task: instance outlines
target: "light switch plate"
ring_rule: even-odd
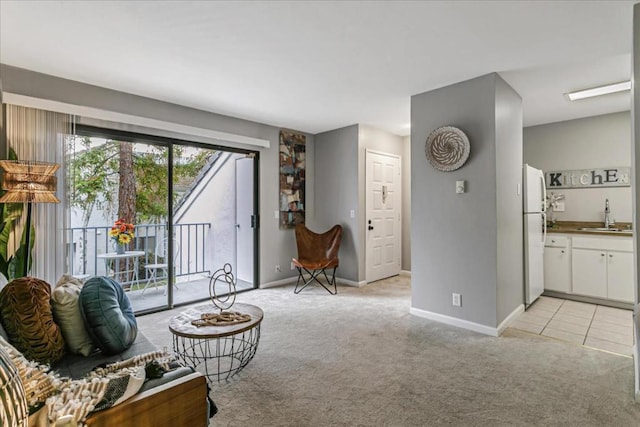
[[[553,211],[556,212],[564,212],[565,210],[565,202],[563,201],[558,201],[554,203],[553,207]]]
[[[461,181],[456,181],[456,194],[461,194],[465,193],[465,181],[463,180]]]

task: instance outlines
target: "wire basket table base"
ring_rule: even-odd
[[[181,361],[197,370],[202,371],[210,382],[228,380],[242,370],[253,358],[257,350],[260,334],[260,327],[259,323],[256,327],[240,334],[218,338],[205,339],[201,338],[187,338],[175,335],[173,337],[173,350]]]

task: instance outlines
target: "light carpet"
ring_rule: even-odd
[[[409,315],[411,288],[410,277],[394,277],[358,288],[340,286],[338,295],[332,296],[320,288],[312,288],[294,296],[293,285],[240,293],[237,301],[259,305],[264,311],[260,343],[255,357],[244,370],[231,381],[214,385],[212,396],[220,411],[212,420],[211,426],[431,426],[435,425],[478,426],[640,426],[640,406],[633,401],[633,359],[511,329],[496,338]],[[157,346],[171,346],[171,336],[167,326],[170,317],[182,311],[185,307],[138,318],[139,327]]]

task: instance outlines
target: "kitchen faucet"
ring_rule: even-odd
[[[615,221],[611,218],[610,213],[610,209],[608,197],[605,201],[605,208],[604,212],[605,216],[604,221],[605,228],[609,228],[610,226],[615,224]]]

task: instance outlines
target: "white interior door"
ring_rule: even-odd
[[[366,248],[365,252],[366,264],[366,281],[371,282],[399,274],[401,269],[401,190],[400,157],[393,155],[366,150],[365,186],[366,220],[365,228],[366,236]]]
[[[250,157],[246,157],[236,159],[236,247],[236,264],[235,275],[237,279],[253,284],[254,272],[254,232],[252,220],[254,213],[254,159]]]

